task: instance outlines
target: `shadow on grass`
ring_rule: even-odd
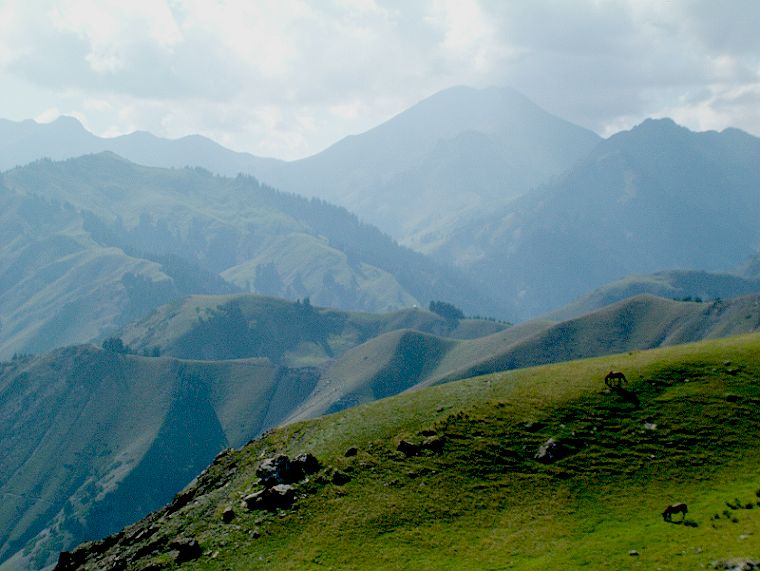
[[[684,520],[675,521],[669,520],[665,520],[666,522],[667,523],[675,525],[682,525],[688,527],[696,528],[700,526],[699,525],[698,522],[693,520],[687,519],[682,519]]]

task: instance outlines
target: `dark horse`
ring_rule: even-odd
[[[681,513],[682,515],[682,521],[684,520],[686,515],[688,512],[687,504],[683,503],[678,503],[667,506],[662,513],[663,520],[667,522],[672,521],[672,517],[674,514]]]
[[[627,383],[627,379],[623,373],[619,371],[610,371],[605,377],[604,381],[607,386],[611,388],[621,386],[622,383]],[[612,383],[616,380],[617,382]]]

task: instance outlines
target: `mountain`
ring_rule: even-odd
[[[760,336],[749,336],[503,373],[406,394],[311,421],[284,426],[238,450],[221,455],[166,507],[112,536],[60,555],[57,571],[111,568],[123,561],[126,569],[317,569],[495,569],[617,569],[752,568],[742,562],[757,562],[757,549],[752,540],[760,524],[760,481],[758,476],[760,421],[756,413],[760,400]],[[625,389],[609,390],[602,381],[612,362],[632,380]],[[682,503],[687,505],[668,520],[666,507]],[[302,464],[291,460],[310,453]]]
[[[96,137],[72,117],[61,117],[50,123],[0,121],[0,171],[45,158],[59,160],[108,151],[142,165],[164,167],[198,166],[220,175],[249,174],[281,190],[319,198],[348,208],[363,220],[377,226],[405,244],[421,251],[431,250],[448,235],[451,226],[515,197],[563,172],[600,141],[596,134],[545,112],[521,94],[510,89],[453,87],[435,94],[364,134],[349,136],[316,155],[300,160],[287,162],[235,152],[197,134],[170,141],[142,131],[111,138]]]
[[[38,356],[21,356],[0,365],[0,432],[9,436],[2,441],[0,494],[10,499],[0,506],[0,559],[2,569],[38,569],[55,553],[84,539],[101,537],[161,506],[224,446],[237,446],[275,426],[335,412],[411,390],[483,374],[617,352],[639,350],[760,330],[760,299],[758,295],[708,304],[687,303],[641,295],[574,320],[556,324],[542,321],[508,327],[488,321],[468,320],[455,323],[425,311],[409,310],[383,315],[348,313],[251,295],[196,296],[165,306],[120,333],[132,350],[162,357],[145,357],[86,346],[69,347]],[[620,358],[608,357],[604,366],[620,368]]]
[[[2,452],[0,456],[3,505],[0,511],[0,561],[28,546],[25,568],[40,569],[49,563],[50,551],[88,537],[103,537],[165,503],[224,447],[242,445],[252,436],[277,423],[276,399],[271,392],[286,390],[292,400],[305,393],[299,382],[309,384],[307,379],[289,378],[265,360],[208,363],[146,358],[118,354],[86,346],[63,348],[36,358],[23,357],[2,364],[0,374]]]
[[[178,139],[166,139],[141,131],[111,138],[101,138],[87,131],[77,119],[64,115],[49,123],[38,123],[32,120],[16,122],[0,118],[0,172],[44,158],[61,160],[109,151],[136,163],[148,166],[182,168],[186,166],[198,166],[222,175],[235,176],[240,173],[252,174],[263,168],[279,164],[277,160],[257,157],[249,154],[232,151],[207,138],[197,135],[188,136]]]
[[[264,181],[284,190],[321,198],[346,207],[364,220],[376,225],[405,244],[421,251],[430,251],[449,234],[451,227],[478,213],[483,214],[561,173],[589,152],[601,140],[597,135],[548,113],[517,92],[509,89],[454,87],[435,94],[380,125],[362,134],[347,137],[316,155],[297,161],[266,165],[256,173]]]
[[[574,318],[630,297],[645,293],[661,297],[691,301],[709,301],[717,299],[732,298],[755,292],[760,292],[760,276],[753,278],[747,278],[732,274],[687,270],[672,270],[643,275],[630,276],[607,284],[582,297],[568,305],[549,314],[546,318],[559,321]]]
[[[191,296],[159,308],[143,319],[127,325],[118,334],[125,344],[139,352],[158,348],[162,354],[187,359],[217,360],[264,357],[277,364],[290,367],[326,365],[342,356],[344,352],[371,339],[392,331],[413,329],[420,332],[457,339],[484,337],[508,329],[506,324],[478,319],[448,320],[434,313],[416,308],[381,314],[348,312],[301,303],[247,294],[225,296]]]
[[[243,290],[291,298],[310,298],[315,303],[353,309],[380,311],[422,305],[437,299],[453,302],[469,313],[490,314],[497,305],[479,293],[465,276],[398,245],[375,228],[363,224],[346,211],[323,202],[280,193],[249,177],[223,178],[201,169],[163,169],[140,166],[108,153],[55,162],[44,160],[3,173],[0,183],[0,196],[3,240],[0,249],[0,355],[48,349],[59,344],[86,341],[96,338],[168,301],[190,293],[226,293]]]
[[[760,279],[760,253],[757,253],[749,260],[743,264],[741,268],[740,275],[750,279]]]
[[[489,334],[506,326],[488,321],[465,320],[457,325],[427,311],[409,310],[383,315],[349,313],[252,295],[196,296],[164,306],[138,324],[129,327],[125,337],[139,353],[168,356],[148,358],[120,350],[107,350],[85,345],[60,349],[38,356],[18,356],[0,365],[0,480],[0,563],[2,569],[38,569],[45,566],[54,552],[88,538],[105,536],[164,504],[224,447],[237,446],[281,423],[312,393],[324,370],[351,348],[374,336],[407,326],[449,335]],[[178,359],[170,355],[175,352],[220,360]],[[138,332],[144,340],[132,339]]]
[[[398,330],[381,335],[349,350],[323,372],[311,395],[288,415],[288,421],[302,420],[382,398],[407,390],[495,372],[612,354],[627,351],[636,351],[760,331],[760,293],[731,300],[703,304],[668,300],[648,295],[636,296],[577,318],[557,323],[542,321],[527,322],[493,334],[473,339],[456,340],[418,331]]]
[[[648,120],[631,130],[620,133],[600,143],[592,153],[554,182],[477,221],[456,230],[434,256],[454,263],[480,280],[503,303],[519,306],[518,319],[543,314],[622,276],[674,269],[729,271],[755,253],[760,239],[760,171],[756,166],[760,158],[760,139],[735,129],[714,132],[694,133],[668,120]]]

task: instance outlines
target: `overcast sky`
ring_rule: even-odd
[[[514,87],[551,112],[606,135],[635,124],[647,116],[669,116],[697,131],[735,126],[760,136],[760,0],[553,0],[311,0],[0,0],[0,118],[50,120],[61,114],[74,115],[98,135],[115,135],[142,129],[170,138],[199,132],[237,150],[290,159],[309,155],[350,134],[364,131],[439,90],[454,85]]]

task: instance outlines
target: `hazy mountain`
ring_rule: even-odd
[[[60,160],[107,151],[113,152],[133,162],[147,166],[170,167],[200,166],[218,174],[234,176],[240,173],[253,174],[264,167],[270,167],[280,162],[274,159],[260,158],[249,154],[232,151],[205,137],[193,135],[174,140],[161,138],[146,132],[137,132],[111,138],[101,138],[87,131],[78,120],[72,117],[63,116],[49,123],[38,123],[32,120],[16,122],[0,118],[0,171],[24,165],[42,158]]]
[[[141,165],[165,167],[199,166],[221,175],[250,174],[282,190],[317,197],[345,207],[410,246],[423,251],[433,250],[448,235],[451,225],[488,210],[559,174],[588,152],[599,140],[599,136],[544,111],[522,95],[510,89],[453,87],[435,94],[386,122],[360,135],[349,136],[310,158],[287,162],[232,151],[206,138],[195,135],[169,141],[142,131],[111,138],[100,138],[86,131],[76,119],[64,116],[48,124],[0,120],[0,171],[45,157],[59,160],[108,150]]]
[[[742,265],[740,271],[740,275],[750,279],[760,279],[760,253],[758,253],[749,260]]]
[[[136,165],[108,152],[55,163],[45,159],[4,173],[0,185],[3,242],[0,251],[0,355],[48,349],[58,344],[87,341],[147,312],[159,305],[187,293],[224,293],[240,289],[295,299],[309,297],[317,304],[372,311],[424,305],[433,298],[452,301],[471,313],[489,314],[495,305],[477,292],[463,276],[398,245],[375,228],[362,224],[344,209],[278,192],[249,177],[223,178],[201,169],[160,169]]]
[[[425,310],[407,309],[390,313],[358,313],[318,307],[309,304],[247,294],[225,296],[191,296],[161,307],[145,318],[125,326],[118,334],[126,344],[139,352],[156,347],[164,354],[180,358],[212,360],[262,357],[280,365],[292,367],[326,365],[349,349],[390,331],[411,329],[431,334],[459,339],[483,337],[507,329],[507,325],[487,320],[469,319],[452,321]]]
[[[507,207],[457,230],[435,254],[442,260],[452,260],[482,281],[503,302],[520,306],[522,318],[546,312],[622,276],[674,269],[728,271],[751,256],[760,241],[760,168],[760,140],[734,128],[718,132],[694,133],[668,120],[648,120],[637,127],[609,138],[558,180],[513,202]]]
[[[261,179],[279,188],[304,195],[320,197],[343,206],[409,245],[423,251],[431,250],[448,235],[451,226],[476,213],[486,212],[498,205],[561,173],[589,152],[600,139],[593,133],[545,112],[519,93],[508,89],[455,87],[437,93],[371,130],[342,140],[314,156],[286,163],[265,165],[257,174]]]
[[[732,274],[687,270],[673,270],[651,274],[630,276],[610,283],[599,288],[564,307],[549,314],[547,318],[557,320],[564,320],[573,318],[633,296],[646,293],[665,298],[698,301],[709,301],[736,297],[755,292],[760,292],[760,278],[750,279]]]

